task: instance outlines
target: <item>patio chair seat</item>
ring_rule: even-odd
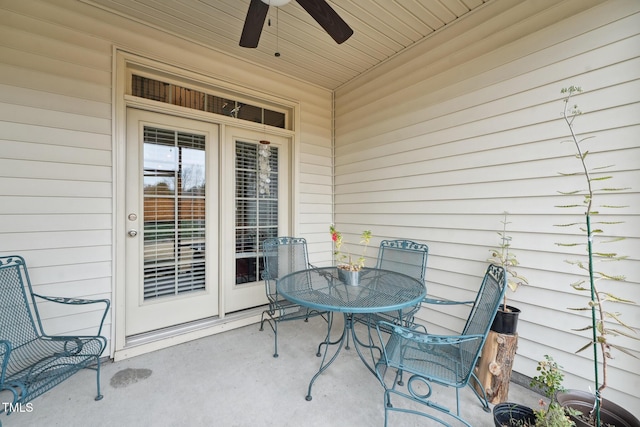
[[[376,268],[393,271],[405,274],[418,280],[422,283],[425,283],[428,249],[427,245],[408,240],[384,240],[380,243]],[[373,328],[381,321],[386,321],[391,323],[409,325],[413,323],[414,314],[418,311],[419,305],[407,311],[400,312],[396,311],[369,314],[365,315],[355,315],[354,320],[360,323],[363,323]]]
[[[425,281],[428,252],[428,246],[414,241],[397,239],[399,240],[384,240],[380,243],[376,267],[405,274],[418,280],[424,285]],[[353,321],[368,326],[368,343],[362,342],[358,336],[354,337],[363,345],[381,352],[380,348],[374,344],[371,334],[371,330],[376,328],[376,325],[382,325],[383,330],[387,333],[391,333],[390,329],[386,329],[385,323],[408,326],[413,325],[415,315],[421,306],[417,305],[407,310],[365,314],[357,314],[353,315]]]
[[[107,345],[107,340],[100,333],[110,305],[109,299],[92,300],[39,295],[33,292],[25,261],[21,256],[0,257],[0,392],[7,392],[13,400],[0,407],[0,414],[5,412],[9,414],[21,405],[27,403],[43,393],[51,389],[82,369],[88,368],[96,371],[97,394],[96,400],[103,398],[100,389],[100,357]],[[37,303],[42,301],[66,305],[70,308],[96,304],[103,307],[96,312],[102,316],[96,335],[82,336],[57,336],[45,334]]]
[[[287,237],[266,238],[263,242],[263,248],[264,269],[262,274],[265,285],[266,296],[269,302],[269,307],[263,311],[259,329],[264,331],[264,323],[267,321],[274,333],[274,352],[273,357],[278,357],[278,322],[303,319],[307,322],[310,317],[321,316],[326,319],[325,312],[309,309],[287,300],[277,293],[276,281],[284,275],[313,267],[308,260],[307,244],[305,238]]]
[[[385,388],[385,427],[391,411],[404,412],[429,418],[445,426],[451,425],[444,419],[435,416],[431,413],[403,407],[393,407],[392,396],[398,396],[425,405],[459,421],[470,427],[470,423],[463,419],[460,414],[459,390],[468,385],[480,401],[485,411],[490,411],[486,394],[474,372],[477,361],[506,288],[506,275],[502,267],[491,264],[487,269],[464,327],[459,335],[434,335],[415,327],[407,327],[387,322],[381,322],[377,326],[378,337],[382,343],[383,356],[376,365],[376,371],[381,382]],[[455,411],[441,405],[432,399],[432,384],[456,388],[456,407]],[[411,375],[404,390],[399,388],[398,379],[404,372]],[[397,370],[390,386],[384,381],[389,368]],[[385,344],[382,332],[392,331]],[[479,391],[472,385],[479,385]],[[447,304],[455,303],[449,300]],[[434,301],[437,305],[442,302]]]
[[[473,355],[466,349],[475,347],[474,343],[481,340],[482,336],[467,337],[463,340],[456,336],[441,336],[435,337],[419,332],[414,332],[387,324],[387,329],[394,328],[385,347],[386,354],[390,365],[411,373],[419,374],[431,381],[446,385],[456,386],[462,384],[468,375]]]

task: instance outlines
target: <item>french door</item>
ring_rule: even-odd
[[[126,189],[126,248],[125,333],[130,336],[218,315],[219,309],[219,258],[218,254],[219,220],[219,125],[129,108],[127,112]]]
[[[223,242],[230,242],[229,248],[233,251],[225,264],[229,267],[225,272],[224,306],[227,313],[262,305],[267,303],[265,290],[261,275],[263,270],[262,243],[266,238],[289,234],[289,139],[282,137],[228,126],[225,130],[225,147],[229,152],[225,168],[228,172],[227,176],[233,189],[225,194],[223,207],[226,218],[233,219],[233,226],[224,228]]]

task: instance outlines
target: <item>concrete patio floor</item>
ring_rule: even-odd
[[[261,333],[255,324],[122,361],[105,363],[101,372],[103,400],[95,402],[95,372],[84,370],[47,393],[32,401],[32,411],[0,416],[3,427],[76,426],[201,426],[224,427],[267,426],[330,426],[367,427],[384,425],[383,389],[377,380],[366,368],[353,349],[343,350],[335,362],[314,384],[312,401],[305,401],[308,383],[319,367],[320,359],[315,356],[316,348],[326,332],[326,324],[318,317],[306,323],[299,321],[280,323],[279,358],[273,358],[273,333],[267,326]],[[483,412],[480,404],[470,389],[461,389],[461,413],[475,427],[493,426],[492,414]],[[391,413],[388,426],[430,426],[439,424],[425,418],[406,414]],[[536,407],[541,396],[517,384],[510,384],[510,400]],[[440,402],[455,409],[455,391],[451,388],[437,388],[436,393]]]

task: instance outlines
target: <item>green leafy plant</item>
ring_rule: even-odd
[[[506,403],[498,405],[499,420],[503,426],[514,427],[574,427],[575,423],[569,415],[578,415],[579,412],[571,409],[563,408],[557,400],[557,393],[565,390],[563,386],[564,375],[559,365],[554,361],[552,357],[545,355],[543,360],[539,361],[536,369],[538,374],[531,379],[530,386],[534,389],[539,391],[549,399],[549,404],[542,398],[539,402],[540,408],[535,410],[529,408],[522,405]],[[533,411],[533,416],[528,415],[528,411]],[[504,414],[508,414],[508,419],[503,418]]]
[[[365,259],[366,250],[370,242],[373,233],[369,230],[365,230],[361,235],[360,245],[363,245],[363,251],[361,256],[354,261],[350,252],[343,253],[341,250],[343,243],[342,234],[337,230],[333,224],[330,227],[330,234],[335,246],[334,254],[338,267],[350,271],[360,271],[364,266],[366,258]]]
[[[512,237],[507,235],[507,225],[511,223],[507,221],[508,212],[503,212],[504,218],[501,222],[503,224],[503,228],[501,232],[497,232],[500,238],[500,243],[498,247],[494,249],[491,249],[491,257],[487,260],[490,262],[503,267],[507,273],[507,282],[509,289],[514,293],[520,285],[528,284],[528,280],[523,276],[518,273],[515,269],[519,264],[515,254],[510,250]],[[506,292],[503,301],[503,310],[507,311],[507,295]]]
[[[563,386],[564,374],[556,361],[549,355],[545,355],[543,360],[539,361],[536,370],[539,374],[532,378],[530,385],[543,393],[550,401],[548,405],[542,398],[539,403],[541,408],[534,411],[536,420],[535,427],[571,427],[575,425],[574,421],[570,418],[564,408],[557,402],[556,397],[557,393],[565,390]]]
[[[621,302],[632,303],[634,302],[598,289],[597,284],[602,280],[613,282],[625,280],[625,276],[609,274],[595,267],[597,262],[622,260],[627,258],[616,253],[596,250],[594,245],[611,243],[622,239],[617,238],[606,240],[603,236],[603,231],[599,226],[616,224],[620,222],[606,221],[592,222],[592,218],[600,214],[599,208],[622,208],[627,206],[603,205],[595,207],[594,200],[596,195],[626,190],[626,188],[609,187],[601,184],[613,177],[603,172],[612,166],[589,168],[586,161],[589,152],[580,145],[591,137],[578,138],[574,128],[574,121],[581,113],[576,104],[571,104],[572,97],[582,91],[581,87],[572,86],[562,89],[561,93],[565,95],[562,116],[570,131],[571,141],[575,146],[576,157],[580,162],[581,168],[579,172],[561,174],[565,176],[580,175],[584,177],[587,185],[586,189],[560,193],[564,195],[583,195],[582,203],[558,206],[564,208],[584,208],[584,221],[558,225],[562,227],[578,227],[584,236],[584,241],[557,244],[564,247],[586,246],[587,259],[566,261],[587,273],[571,285],[575,290],[588,293],[589,297],[586,306],[569,309],[580,311],[589,311],[591,315],[591,324],[576,331],[591,331],[590,341],[576,352],[580,352],[592,347],[594,362],[594,376],[596,400],[595,408],[591,415],[596,426],[600,426],[601,393],[607,387],[607,364],[613,348],[635,357],[623,348],[610,342],[609,337],[621,335],[636,339],[636,331],[620,319],[620,314],[606,309],[605,302]],[[599,378],[599,362],[598,353],[600,353],[602,366],[602,383]]]

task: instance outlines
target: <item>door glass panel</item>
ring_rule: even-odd
[[[236,284],[254,282],[260,280],[263,268],[262,255],[260,245],[264,239],[278,236],[278,148],[274,146],[237,141],[236,146],[236,163],[235,167],[236,187],[235,201],[236,205]]]
[[[205,136],[144,126],[143,155],[144,183],[144,300],[206,289],[205,287]]]

